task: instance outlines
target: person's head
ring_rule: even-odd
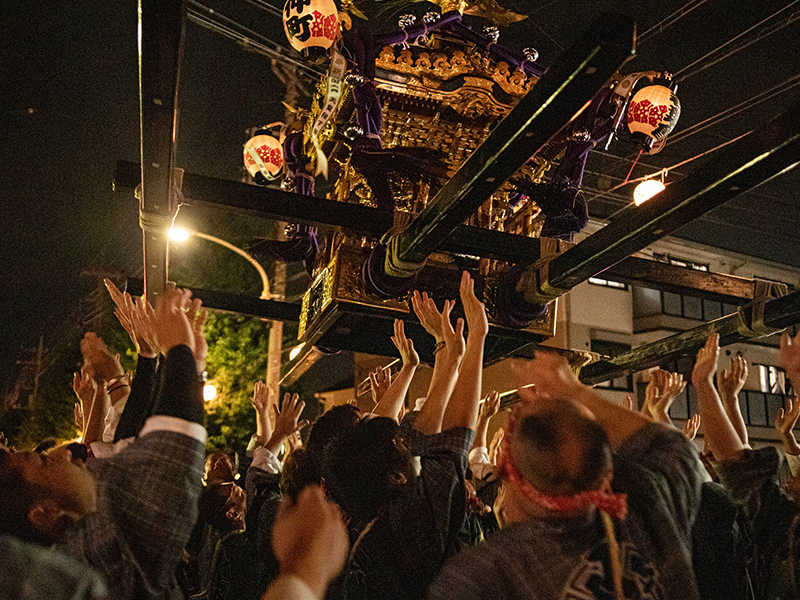
[[[28,452],[15,453],[0,451],[0,510],[4,516],[0,520],[0,533],[13,535],[24,540],[48,544],[59,541],[70,524],[96,510],[97,492],[96,483],[83,461],[74,458],[66,445],[46,453]]]
[[[247,495],[244,490],[234,483],[230,482],[217,482],[206,486],[200,494],[199,511],[199,518],[218,530],[224,533],[235,530],[244,530],[247,513]]]
[[[214,451],[206,457],[204,469],[204,481],[209,485],[216,483],[233,482],[235,478],[235,467],[234,462],[228,453],[221,451]]]
[[[524,408],[518,416],[510,449],[514,461],[525,480],[542,493],[550,495],[569,495],[598,489],[612,471],[612,454],[606,433],[594,419],[590,412],[578,403],[566,400],[537,399]]]
[[[416,478],[413,456],[403,443],[398,423],[391,418],[376,417],[362,420],[330,445],[327,449],[323,469],[326,486],[329,493],[351,517],[361,519],[371,518],[412,483]]]
[[[315,421],[310,429],[307,442],[305,446],[307,450],[320,456],[324,453],[326,446],[335,438],[359,422],[362,417],[362,413],[355,405],[345,404],[333,407],[322,415]]]

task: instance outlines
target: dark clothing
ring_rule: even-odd
[[[131,389],[123,412],[121,416],[114,435],[114,442],[137,436],[148,417],[152,415],[155,399],[154,390],[156,383],[157,358],[149,358],[138,356],[137,361],[136,371],[131,384]]]
[[[279,574],[279,565],[272,549],[272,530],[276,514],[282,500],[280,488],[281,473],[271,473],[252,465],[248,470],[246,480],[247,503],[248,507],[246,520],[247,532],[248,551],[256,562],[256,568],[251,577],[257,581],[256,587],[263,593]]]
[[[791,578],[791,559],[790,552],[791,540],[797,533],[798,516],[800,512],[796,505],[780,486],[778,476],[781,460],[779,453],[774,447],[755,450],[745,450],[739,460],[717,463],[716,469],[721,481],[729,491],[734,500],[743,506],[755,552],[755,565],[750,569],[757,598],[767,600],[780,600],[798,597],[798,592]]]
[[[614,457],[614,491],[628,493],[629,512],[626,520],[614,523],[622,558],[624,591],[628,600],[697,600],[699,596],[691,565],[690,534],[699,503],[702,466],[693,446],[679,433],[656,424],[646,426],[624,443]],[[489,537],[483,545],[468,550],[452,559],[431,586],[428,597],[432,599],[477,599],[557,600],[614,599],[608,544],[598,511],[592,511],[580,517],[541,519],[511,526]]]
[[[695,573],[702,600],[754,600],[754,594],[748,571],[748,561],[750,554],[750,544],[743,512],[736,504],[722,485],[712,482],[706,482],[702,484],[701,500],[697,517],[692,532],[693,547],[692,558]]]
[[[421,472],[413,487],[382,510],[372,523],[350,523],[351,543],[355,543],[362,531],[370,526],[355,550],[352,561],[329,592],[328,598],[343,598],[347,600],[389,600],[418,599],[424,597],[427,587],[440,569],[446,557],[456,550],[457,542],[456,537],[465,519],[466,508],[465,474],[468,454],[476,432],[463,428],[454,428],[435,435],[425,435],[411,428],[411,419],[403,423],[405,444],[414,456],[421,456]]]

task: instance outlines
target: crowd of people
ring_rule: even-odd
[[[205,310],[188,292],[169,288],[152,307],[107,283],[119,317],[138,353],[135,375],[128,375],[100,337],[88,332],[81,342],[83,365],[73,382],[81,441],[17,451],[5,446],[0,453],[0,598],[97,599],[172,598],[298,600],[510,599],[609,600],[775,600],[799,597],[800,449],[793,432],[800,413],[800,400],[789,401],[774,423],[784,448],[751,449],[737,399],[747,377],[747,363],[739,356],[719,372],[719,335],[711,334],[698,354],[692,375],[700,411],[679,431],[668,416],[671,403],[685,388],[681,375],[652,370],[641,409],[631,398],[619,406],[581,383],[563,357],[547,350],[516,366],[509,385],[521,398],[489,443],[490,420],[501,410],[498,392],[481,397],[484,346],[488,330],[487,312],[474,293],[474,281],[464,272],[460,288],[460,318],[454,319],[455,300],[438,304],[425,293],[412,295],[413,312],[436,343],[431,381],[425,398],[407,409],[406,394],[421,360],[400,319],[395,322],[393,340],[403,364],[394,376],[379,370],[371,376],[375,406],[365,413],[352,403],[331,408],[310,425],[303,418],[306,404],[294,394],[279,396],[262,381],[253,385],[255,430],[244,462],[222,452],[206,453],[201,375],[208,350],[204,335]],[[800,338],[783,335],[780,348],[780,364],[793,384],[800,385]],[[693,441],[702,422],[704,443],[701,453]]]

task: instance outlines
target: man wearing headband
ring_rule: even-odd
[[[583,600],[593,599],[640,600],[674,599],[691,600],[699,598],[691,563],[690,532],[699,503],[702,468],[696,450],[680,433],[652,422],[640,414],[610,403],[579,382],[563,357],[542,352],[520,370],[533,391],[521,390],[522,400],[509,418],[499,467],[503,484],[499,513],[504,529],[482,544],[451,559],[430,589],[429,599],[463,598]]]

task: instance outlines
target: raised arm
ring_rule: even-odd
[[[412,340],[406,337],[403,320],[395,319],[394,326],[394,335],[392,341],[400,353],[403,365],[372,411],[376,415],[399,420],[400,413],[403,407],[407,392],[420,361]]]
[[[708,338],[704,347],[699,350],[692,376],[692,381],[697,391],[698,397],[699,410],[704,426],[706,439],[716,459],[722,461],[737,459],[745,447],[725,411],[713,382],[717,368],[719,353],[719,334],[713,332]]]
[[[475,440],[472,448],[479,448],[488,446],[487,436],[489,423],[491,419],[499,411],[500,397],[498,391],[493,391],[482,401],[478,420]]]
[[[419,292],[415,291],[412,300],[412,305],[423,326],[437,341],[434,369],[426,400],[413,425],[414,429],[425,434],[435,434],[441,432],[444,415],[449,400],[456,382],[459,366],[465,350],[465,343],[463,337],[464,321],[459,319],[454,330],[450,321],[450,314],[454,305],[453,301],[446,300],[440,314],[433,300],[424,293],[420,296]]]
[[[741,413],[738,394],[743,388],[748,376],[748,368],[747,361],[741,356],[731,357],[729,369],[724,369],[718,373],[717,380],[719,391],[724,409],[743,444],[747,445],[749,441],[747,429]]]
[[[468,332],[464,355],[452,396],[445,413],[443,423],[444,430],[456,427],[475,429],[477,424],[482,384],[483,361],[485,340],[488,333],[488,321],[484,304],[478,300],[474,292],[474,281],[466,271],[463,271],[460,285],[460,295],[465,313]]]
[[[256,444],[264,446],[271,437],[273,432],[272,411],[270,399],[269,389],[266,383],[258,380],[254,385],[254,394],[250,401],[256,413]]]
[[[774,426],[781,440],[786,454],[793,456],[800,456],[800,448],[794,435],[793,430],[800,416],[800,399],[795,398],[787,398],[787,404],[786,409],[782,408],[778,409]]]
[[[669,411],[675,399],[685,388],[685,383],[681,374],[672,373],[659,369],[652,373],[651,380],[648,384],[645,391],[645,401],[642,412],[645,416],[649,416],[655,421],[668,427],[675,428],[669,415]]]
[[[579,381],[567,362],[564,358],[552,352],[537,351],[535,359],[522,368],[527,383],[535,384],[530,388],[520,389],[520,395],[524,398],[534,398],[539,395],[551,398],[571,399],[585,405],[606,432],[612,449],[616,450],[629,438],[650,423],[651,421],[639,413],[628,410],[603,398]]]

